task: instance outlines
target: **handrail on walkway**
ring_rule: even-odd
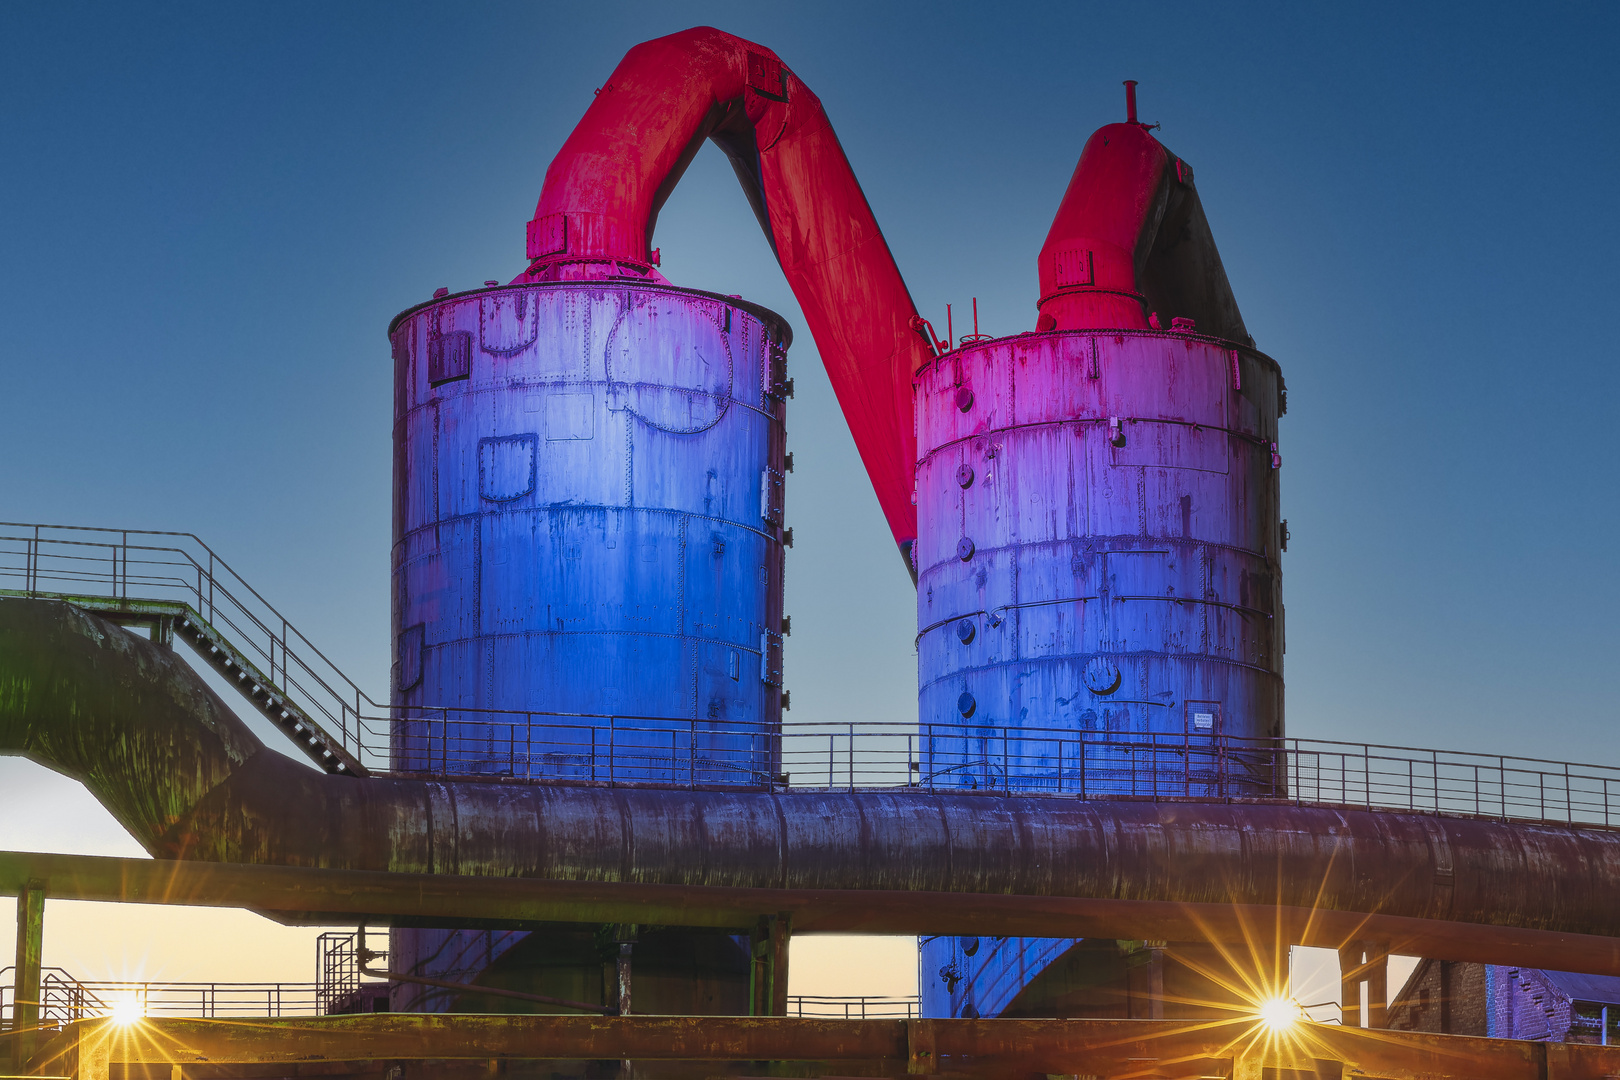
[[[0,523],[0,595],[58,599],[84,606],[121,622],[143,622],[180,635],[282,726],[319,764],[335,772],[662,787],[855,790],[897,788],[1082,798],[1254,799],[1620,827],[1620,768],[1523,757],[1298,738],[1263,739],[1160,733],[1123,738],[1085,730],[959,721],[739,723],[706,719],[387,705],[369,696],[215,552],[191,533]]]

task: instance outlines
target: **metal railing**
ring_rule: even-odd
[[[321,983],[186,982],[79,980],[60,967],[44,968],[41,987],[41,1023],[51,1026],[118,1014],[141,1017],[228,1018],[305,1016],[323,1015],[344,1004],[339,1000],[324,1002]],[[919,1015],[917,996],[836,996],[796,995],[788,997],[788,1016],[857,1019],[914,1018]],[[0,969],[0,1030],[9,1030],[12,1014],[11,967]],[[357,992],[362,986],[381,985],[356,982],[350,992]]]
[[[495,776],[569,782],[699,787],[730,784],[848,791],[904,788],[1085,798],[1254,799],[1620,827],[1620,768],[1470,752],[1298,738],[1267,739],[1154,733],[1121,737],[1070,729],[952,723],[808,722],[773,726],[713,721],[418,708],[395,729],[395,771],[443,776]],[[362,730],[370,736],[373,720],[363,716]]]
[[[317,1015],[321,1013],[316,983],[184,982],[78,980],[62,968],[44,968],[41,983],[41,1023],[51,1025],[119,1014],[159,1017],[267,1017]],[[0,1017],[8,1028],[13,1014],[12,968],[0,969]]]
[[[861,1019],[917,1018],[919,1014],[919,998],[915,996],[842,996],[792,995],[788,998],[787,1015],[795,1017]]]
[[[176,604],[206,627],[205,640],[223,640],[255,670],[242,688],[258,690],[258,680],[294,701],[367,770],[382,773],[681,787],[733,786],[846,790],[907,788],[1083,798],[1258,799],[1620,827],[1620,769],[1531,758],[1298,738],[1268,740],[1189,734],[1112,735],[1071,729],[949,722],[867,722],[752,724],[717,720],[420,706],[392,708],[368,696],[211,549],[192,534],[0,523],[0,594],[62,599],[133,618],[150,605]]]
[[[0,595],[62,599],[113,615],[166,617],[175,610],[198,621],[219,644],[228,643],[248,666],[254,685],[286,698],[356,761],[362,755],[358,716],[386,708],[369,697],[308,639],[204,542],[190,533],[111,529],[0,522]]]

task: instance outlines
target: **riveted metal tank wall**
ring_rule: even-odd
[[[395,668],[393,753],[395,769],[579,780],[757,783],[776,772],[780,720],[784,410],[781,392],[787,329],[775,314],[729,298],[674,288],[604,282],[508,286],[449,296],[404,313],[391,330],[396,367],[394,580]]]
[[[440,298],[402,314],[390,329],[395,365],[393,612],[396,653],[391,751],[394,770],[576,781],[760,784],[779,771],[786,323],[769,311],[727,297],[636,282],[601,281],[496,287]],[[575,998],[601,983],[600,965],[512,965],[525,933],[403,928],[391,933],[392,964],[420,976],[469,983],[500,961],[505,979],[533,991],[558,982]],[[462,1006],[453,991],[401,984],[393,1007],[431,1011]],[[714,976],[719,1001],[746,988],[746,953],[729,977]]]
[[[1204,797],[1279,793],[1271,741],[1284,733],[1276,438],[1283,388],[1277,364],[1249,348],[1192,333],[1108,330],[1030,334],[974,344],[937,358],[917,374],[915,402],[918,432],[918,652],[922,782],[938,787],[1048,791],[1054,794]],[[935,939],[922,947],[921,974],[926,1015],[960,1015],[978,988],[1009,1001],[1040,968],[1028,959],[1046,946],[1016,939],[984,943],[970,965],[955,939]]]

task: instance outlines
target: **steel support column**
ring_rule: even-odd
[[[783,912],[773,916],[760,916],[751,935],[751,957],[749,1010],[751,1016],[785,1016],[787,1012],[788,952],[792,920],[791,913]]]
[[[615,939],[618,945],[615,970],[617,987],[616,1000],[618,1014],[623,1016],[632,1014],[633,948],[638,934],[634,924],[618,924],[615,929]]]
[[[13,1016],[12,1029],[20,1035],[12,1044],[18,1059],[12,1063],[19,1066],[30,1054],[32,1042],[29,1032],[38,1027],[40,1015],[44,898],[44,882],[32,878],[19,890],[16,913],[17,930],[14,975]]]
[[[1387,942],[1357,939],[1339,949],[1343,1023],[1345,1027],[1382,1029],[1387,1026],[1388,996],[1388,958],[1390,950]],[[1362,986],[1366,987],[1367,1003],[1364,1014],[1361,1002]]]

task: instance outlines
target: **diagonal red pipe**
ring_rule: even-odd
[[[529,235],[530,267],[516,282],[635,276],[661,281],[650,244],[658,210],[705,139],[713,139],[728,154],[801,307],[894,537],[907,556],[917,528],[912,496],[916,449],[910,407],[912,374],[933,356],[916,322],[916,309],[863,193],[818,99],[770,50],[713,28],[699,27],[640,44],[626,54],[549,167]]]

